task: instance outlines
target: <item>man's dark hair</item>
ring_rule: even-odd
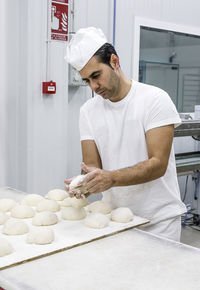
[[[116,54],[114,55],[118,56],[114,47],[109,43],[105,43],[104,45],[99,48],[93,56],[97,56],[97,57],[99,61],[99,62],[109,65],[111,68],[110,62],[110,58],[112,54]]]

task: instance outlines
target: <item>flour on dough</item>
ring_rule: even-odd
[[[96,228],[98,229],[103,228],[107,226],[108,226],[110,220],[109,219],[107,216],[101,213],[97,212],[92,212],[94,213],[91,213],[85,218],[84,223],[87,227]]]
[[[0,200],[0,211],[5,211],[3,212],[9,211],[16,205],[18,204],[13,200],[8,198],[3,198],[1,199]]]
[[[78,199],[75,197],[69,197],[65,199],[59,204],[62,206],[68,207],[70,206],[80,208],[85,206],[88,205],[88,201],[87,198],[84,198]]]
[[[111,213],[111,220],[117,222],[125,223],[129,222],[133,220],[134,216],[132,212],[129,208],[125,207],[122,207],[114,209]]]
[[[6,239],[2,238],[0,238],[0,257],[4,257],[3,256],[11,254],[13,251],[13,249],[11,245]]]
[[[27,194],[21,201],[20,203],[23,205],[36,206],[37,206],[37,205],[40,201],[44,199],[44,197],[38,194]]]
[[[10,217],[4,212],[0,212],[0,225],[4,224],[8,219]]]
[[[103,214],[109,214],[111,212],[111,208],[110,205],[100,200],[99,201],[91,202],[93,203],[89,204],[88,209],[89,212],[99,212]]]
[[[67,207],[71,207],[72,205],[72,198],[70,197],[65,198],[62,202],[61,200],[60,204],[62,206]]]
[[[17,218],[29,218],[33,217],[35,213],[33,209],[31,209],[33,208],[27,205],[18,205],[14,207],[11,210],[11,216]]]
[[[46,226],[56,224],[58,222],[58,218],[56,214],[49,211],[46,211],[38,213],[33,217],[32,222],[32,224],[36,226]]]
[[[52,200],[43,200],[39,202],[36,208],[36,209],[38,212],[47,211],[56,212],[60,210],[60,206],[56,201]]]
[[[71,190],[76,188],[79,184],[80,183],[84,180],[85,176],[86,175],[79,175],[75,177],[69,185],[69,189]]]
[[[72,207],[75,207],[80,208],[85,206],[88,205],[88,201],[87,198],[85,198],[77,199],[76,197],[72,197],[74,198],[70,198],[72,199],[71,203]]]
[[[26,223],[25,222],[12,219],[8,219],[10,220],[7,220],[3,227],[2,232],[3,234],[12,235],[22,235],[28,232],[29,230],[29,229]]]
[[[86,212],[84,208],[83,208],[66,207],[61,210],[62,219],[63,218],[65,220],[80,220],[85,218],[86,216]]]
[[[52,189],[54,190],[50,190],[45,196],[45,198],[52,200],[61,201],[68,197],[69,195],[65,190],[59,189]]]
[[[54,239],[54,233],[52,229],[46,228],[34,228],[28,233],[27,237],[26,242],[32,244],[41,244],[39,245],[50,244]]]

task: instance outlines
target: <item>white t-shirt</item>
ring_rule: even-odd
[[[178,126],[181,122],[179,115],[175,107],[168,94],[159,88],[134,81],[132,81],[132,86],[127,96],[120,101],[116,102],[112,102],[97,95],[93,98],[88,100],[81,108],[80,113],[80,132],[81,140],[94,140],[99,152],[104,170],[114,170],[129,167],[148,159],[148,155],[146,146],[145,133],[150,129],[171,124]],[[115,187],[103,192],[103,200],[107,202],[114,208],[123,206],[128,207],[132,210],[134,214],[150,219],[152,224],[180,215],[186,211],[186,207],[180,198],[180,193],[177,180],[176,167],[173,147],[172,147],[166,172],[164,176],[153,181],[142,184],[130,186]]]

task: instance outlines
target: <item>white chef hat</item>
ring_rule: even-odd
[[[104,34],[100,28],[90,27],[86,28],[80,28],[72,38],[67,47],[67,51],[66,53],[65,60],[68,62],[79,71],[85,66],[90,59],[101,46],[107,42],[107,40]]]

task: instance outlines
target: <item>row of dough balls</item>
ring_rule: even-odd
[[[45,198],[38,194],[29,194],[23,198],[20,202],[21,205],[28,206],[36,207],[37,212],[38,211],[48,210],[56,212],[60,210],[60,206],[64,206],[83,207],[89,204],[87,199],[78,199],[74,197],[73,198],[69,197],[67,193],[66,194],[64,190],[54,189],[56,190],[49,191]],[[7,212],[7,211],[11,211],[14,207],[18,205],[14,200],[7,198],[2,198],[4,199],[0,199],[0,211]]]
[[[52,229],[44,228],[38,227],[40,228],[33,228],[29,231],[29,228],[27,224],[23,221],[19,220],[9,219],[4,225],[3,230],[2,228],[2,233],[8,235],[21,235],[25,234],[29,232],[29,235],[27,237],[27,242],[30,243],[43,244],[47,244],[52,242],[54,238],[53,230]]]
[[[17,218],[30,218],[35,217],[33,225],[40,225],[36,220],[45,219],[50,219],[55,220],[55,214],[54,216],[49,213],[43,214],[41,212],[56,212],[60,210],[60,205],[56,201],[52,200],[47,200],[45,199],[40,201],[36,207],[37,212],[40,212],[35,215],[35,213],[35,212],[31,206],[25,205],[15,205],[10,211],[12,217]],[[80,200],[82,199],[70,198],[71,202],[64,203],[66,208],[61,209],[63,219],[76,220],[85,218],[86,214],[84,207],[87,205],[86,199]],[[106,203],[102,201],[96,201],[88,205],[88,212],[96,212],[101,213],[105,215],[111,213],[111,207]],[[114,218],[117,221],[122,222],[126,222],[130,221],[131,213],[130,209],[124,210],[123,208],[123,212],[117,213],[118,219]],[[4,212],[0,212],[0,224],[4,223],[8,217]],[[72,206],[75,199],[78,201],[83,201],[82,206],[74,207]],[[111,217],[114,216],[112,212]],[[55,222],[50,224],[57,223]]]
[[[15,235],[24,234],[28,233],[26,238],[26,242],[30,244],[36,244],[43,245],[51,243],[54,239],[54,232],[52,229],[46,228],[34,228],[29,231],[29,229],[27,225],[23,221],[9,220],[8,220],[4,228],[4,233],[7,234],[13,233],[11,234]],[[12,246],[6,239],[2,238],[0,238],[0,257],[11,254],[14,250]]]
[[[84,222],[86,226],[94,228],[103,228],[107,226],[108,226],[110,220],[116,222],[122,223],[126,223],[132,221],[134,217],[133,213],[130,209],[126,207],[122,207],[111,210],[110,205],[102,201],[97,201],[92,203],[88,206],[88,210],[89,214],[87,216],[85,209],[83,208],[74,208],[70,207],[62,209],[62,218],[68,220],[78,220],[85,219]],[[106,214],[110,214],[111,212],[110,219]]]
[[[31,207],[19,205],[15,207],[11,210],[11,215],[16,218],[20,218],[24,217],[28,218],[33,217],[32,224],[36,226],[44,226],[53,225],[58,222],[58,218],[56,214],[50,211],[45,211],[36,213],[34,217],[34,212]],[[124,223],[129,222],[133,219],[133,214],[129,208],[118,208],[112,211],[107,211],[109,205],[101,201],[96,202],[92,203],[90,209],[88,209],[89,213],[97,213],[101,215],[101,216],[105,216],[106,214],[111,212],[111,219],[112,221]],[[66,207],[61,210],[61,215],[64,220],[80,220],[86,218],[87,214],[85,209],[83,208]],[[9,216],[4,212],[0,212],[0,224],[5,224],[9,220]],[[92,215],[89,220],[93,218],[95,220],[97,215]],[[22,213],[23,210],[23,215]]]
[[[12,217],[17,218],[30,218],[34,217],[33,220],[33,225],[51,225],[57,223],[57,216],[52,214],[51,212],[56,212],[60,210],[60,205],[54,200],[48,200],[44,199],[39,201],[36,207],[37,212],[40,212],[35,215],[35,212],[31,206],[27,205],[17,205],[13,204],[14,207],[10,210]],[[106,203],[102,201],[97,201],[88,205],[88,212],[96,212],[101,213],[105,215],[111,213],[111,220],[119,222],[128,222],[132,220],[133,216],[132,212],[127,208],[118,209],[111,212],[111,207]],[[64,203],[66,207],[61,210],[63,220],[64,219],[71,220],[78,220],[82,219],[86,217],[86,210],[82,207],[87,205],[86,199],[69,198],[70,202]],[[4,224],[8,217],[4,212],[0,212],[0,224]],[[75,200],[79,201],[83,201],[82,206],[74,207],[72,205]],[[64,201],[69,200],[65,198]],[[6,201],[8,205],[8,198]],[[11,203],[14,200],[10,200]],[[1,204],[2,199],[0,203]]]
[[[6,212],[11,210],[11,216],[18,218],[30,218],[34,216],[34,210],[29,207],[34,206],[36,211],[40,212],[45,211],[50,211],[55,212],[59,211],[61,206],[64,207],[74,207],[81,208],[88,205],[88,199],[78,199],[74,197],[73,198],[69,197],[67,193],[64,190],[56,189],[48,192],[45,198],[40,195],[36,194],[29,194],[22,199],[19,206],[14,200],[10,199],[0,199],[0,211]],[[107,214],[111,212],[110,206],[102,202],[94,202],[88,206],[88,212],[98,211],[104,214]]]

